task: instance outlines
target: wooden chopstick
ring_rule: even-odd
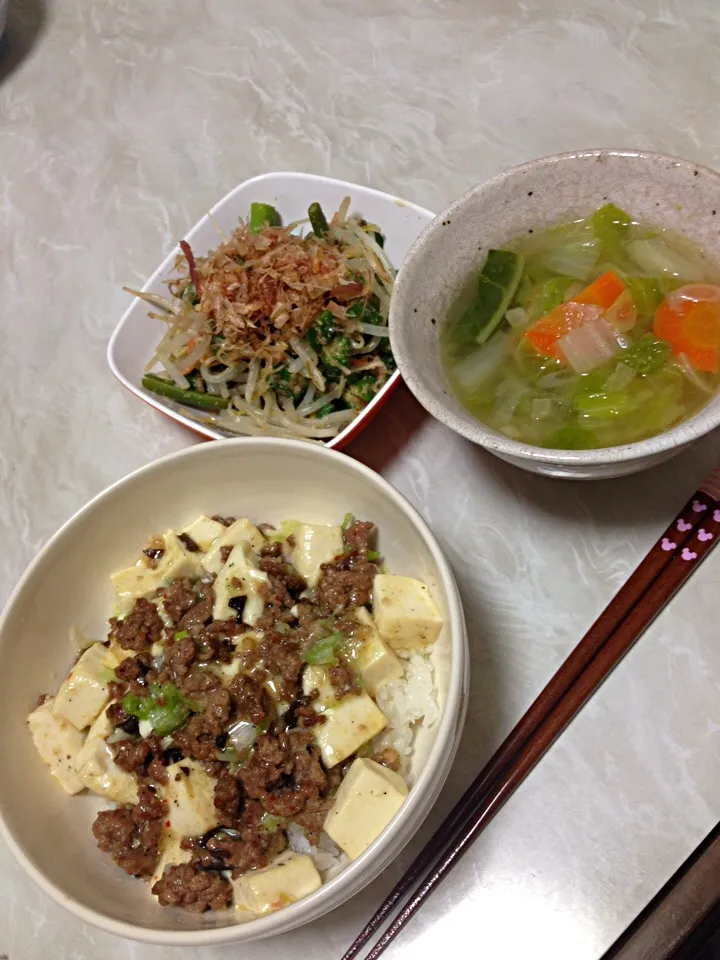
[[[344,955],[342,960],[353,960],[403,899],[427,876],[416,893],[366,958],[373,960],[382,952],[483,829],[603,680],[715,543],[720,530],[720,470],[718,466],[678,514],[628,580],[587,632],[459,801]]]

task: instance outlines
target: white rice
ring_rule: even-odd
[[[396,749],[403,761],[402,773],[410,785],[413,779],[409,774],[413,753],[416,728],[421,720],[426,727],[432,727],[439,717],[439,711],[436,701],[433,668],[428,655],[413,653],[401,660],[405,671],[404,676],[383,686],[378,690],[376,698],[377,704],[389,720],[387,728],[372,741],[376,752],[388,747]]]
[[[325,883],[344,869],[350,862],[349,857],[339,849],[327,834],[321,833],[317,847],[311,846],[302,828],[293,822],[288,822],[287,827],[288,843],[290,850],[296,853],[309,855]]]

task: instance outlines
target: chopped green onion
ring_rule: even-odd
[[[344,518],[341,525],[342,530],[345,531],[349,529],[355,522],[355,518],[353,514],[347,513]]]
[[[248,225],[249,232],[252,234],[260,233],[265,226],[273,226],[277,224],[279,219],[276,209],[272,205],[263,203],[251,203]]]
[[[175,633],[174,635],[174,639],[176,642],[186,638],[190,635],[187,630],[183,630]]]
[[[346,640],[346,635],[341,632],[336,632],[316,642],[305,654],[305,661],[312,666],[329,665],[336,666],[338,662],[337,654],[339,649]]]
[[[234,748],[226,748],[225,749],[216,751],[216,757],[219,761],[237,765],[241,760],[240,755]]]
[[[272,834],[276,833],[277,831],[285,822],[283,818],[265,812],[261,818],[261,825],[262,829],[265,833]]]
[[[381,555],[379,551],[371,550],[367,550],[367,558],[369,562],[374,562],[380,559]]]
[[[285,520],[282,521],[278,530],[271,531],[265,534],[265,538],[271,543],[282,542],[292,535],[300,525],[300,522],[296,520]]]
[[[125,712],[149,723],[155,734],[161,737],[167,736],[184,724],[192,711],[199,712],[200,705],[189,699],[174,684],[150,684],[148,696],[142,697],[129,694],[123,698],[122,705]]]

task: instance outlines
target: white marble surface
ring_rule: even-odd
[[[127,300],[119,286],[142,280],[190,224],[236,182],[268,169],[300,169],[359,180],[438,209],[467,187],[510,164],[559,150],[598,145],[642,146],[720,164],[717,48],[720,32],[714,0],[522,0],[113,0],[12,0],[8,33],[0,52],[0,248],[3,410],[0,420],[1,601],[43,541],[94,493],[136,467],[193,439],[120,390],[104,365],[105,343]],[[388,955],[416,960],[433,957],[453,937],[483,938],[491,957],[596,960],[720,817],[720,649],[717,644],[718,554],[708,562],[572,725]],[[719,438],[709,438],[684,458],[639,477],[578,487],[526,475],[480,452],[424,417],[404,393],[355,445],[354,453],[379,468],[421,509],[446,546],[467,604],[473,651],[473,696],[467,732],[436,820],[497,745],[712,462]],[[40,893],[2,850],[0,870],[0,952],[18,960],[99,960],[111,951],[122,960],[171,960],[177,952],[117,941],[72,920]],[[336,958],[391,882],[391,876],[322,921],[285,938],[244,947],[246,960],[269,960],[292,947],[308,960]],[[187,951],[189,957],[231,956],[228,949]]]

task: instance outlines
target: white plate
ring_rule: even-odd
[[[305,217],[310,203],[317,200],[327,213],[335,211],[345,196],[351,195],[350,211],[380,226],[386,238],[385,250],[397,270],[410,247],[423,228],[435,216],[430,211],[382,192],[355,184],[311,174],[277,172],[262,175],[246,181],[230,192],[199,221],[185,237],[196,256],[204,256],[220,243],[218,230],[228,234],[236,228],[239,218],[247,218],[251,202],[267,202],[276,207],[285,223]],[[236,435],[189,417],[185,407],[145,390],[141,384],[144,368],[161,336],[158,325],[147,317],[148,304],[135,297],[109,341],[107,356],[111,370],[124,386],[160,411],[205,437],[219,439]],[[327,447],[343,447],[374,417],[399,382],[399,373],[395,372],[371,402],[339,435],[328,442]],[[171,277],[180,248],[175,246],[141,290],[167,296],[166,280]]]

